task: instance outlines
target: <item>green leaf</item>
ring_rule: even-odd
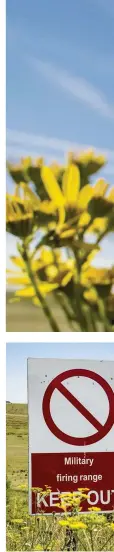
[[[33,182],[35,186],[35,189],[37,193],[41,200],[49,199],[48,198],[48,194],[43,184],[43,182],[41,176],[41,169],[40,167],[31,165],[29,168],[28,173],[29,180]]]
[[[112,284],[110,283],[104,284],[106,283],[102,284],[104,283],[100,284],[95,284],[95,287],[97,291],[99,296],[103,299],[109,298],[108,297],[109,295],[111,290]]]
[[[25,171],[23,166],[21,164],[16,166],[17,165],[13,165],[9,163],[7,163],[7,169],[10,175],[15,182],[15,183],[20,184],[21,181],[27,182],[27,178],[26,171]]]
[[[107,225],[109,233],[110,232],[114,231],[114,206],[108,216],[108,224]]]
[[[101,197],[96,197],[91,199],[88,205],[88,210],[90,214],[92,217],[93,218],[101,217],[105,217],[111,212],[112,208],[112,203]]]

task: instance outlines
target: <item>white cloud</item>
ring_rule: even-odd
[[[23,150],[25,154],[26,149],[28,150],[32,148],[35,156],[36,154],[36,148],[39,147],[42,151],[46,150],[58,152],[62,154],[66,153],[69,151],[73,151],[75,152],[81,149],[88,149],[93,148],[97,152],[105,155],[108,161],[114,164],[114,150],[106,148],[99,148],[94,145],[86,144],[81,144],[63,139],[58,139],[58,138],[39,135],[36,135],[22,131],[13,130],[11,129],[7,129],[7,151],[13,154],[13,149],[16,150],[16,155]],[[38,150],[37,153],[38,155]]]
[[[64,156],[61,156],[57,154],[55,156],[43,148],[42,149],[39,145],[38,147],[39,148],[35,150],[32,146],[27,147],[26,145],[20,144],[14,145],[12,144],[7,146],[7,153],[6,158],[7,156],[7,161],[11,162],[16,161],[17,163],[20,158],[31,156],[33,160],[41,156],[42,157],[43,157],[46,162],[46,163],[50,163],[55,162],[55,158],[56,156],[56,161],[60,163],[61,165],[63,162]]]
[[[62,164],[65,160],[66,156],[69,151],[72,151],[76,153],[83,149],[89,149],[93,148],[97,152],[105,155],[108,163],[103,170],[104,174],[109,176],[114,174],[114,151],[109,149],[101,148],[97,148],[94,145],[82,144],[62,139],[59,139],[55,137],[51,137],[39,135],[29,134],[25,132],[7,129],[7,159],[10,161],[15,161],[17,162],[19,158],[29,156],[29,154],[32,158],[36,158],[39,156],[43,156],[46,163],[50,163],[56,160],[58,162]]]
[[[101,116],[111,119],[114,119],[114,105],[110,105],[102,92],[96,88],[90,83],[85,79],[77,76],[73,77],[67,71],[60,69],[56,68],[50,63],[42,61],[36,58],[30,58],[31,64],[36,71],[43,75],[46,79],[50,80],[57,85],[62,88],[67,92],[68,92],[77,100],[82,102],[87,105],[90,109],[98,111]]]

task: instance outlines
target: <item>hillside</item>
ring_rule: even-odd
[[[7,475],[11,480],[13,486],[20,484],[27,481],[28,473],[28,423],[27,404],[20,404],[6,403],[6,435],[7,457]]]

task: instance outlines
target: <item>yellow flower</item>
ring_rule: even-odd
[[[17,488],[22,489],[27,489],[28,488],[26,484],[22,484],[17,486],[19,487]]]
[[[49,293],[61,286],[65,287],[71,279],[74,273],[75,265],[74,259],[70,259],[64,262],[60,256],[58,260],[56,260],[57,256],[55,252],[55,257],[51,249],[42,247],[39,251],[39,256],[35,259],[29,258],[31,265],[31,269],[35,277],[38,289],[41,295],[44,297]],[[7,283],[20,287],[15,292],[15,299],[20,298],[31,298],[35,305],[40,305],[40,300],[36,297],[34,288],[29,277],[26,262],[20,257],[16,257],[12,256],[11,258],[12,262],[20,269],[17,272],[9,270],[7,272],[8,276],[7,279]]]
[[[56,206],[52,201],[48,200],[41,201],[35,193],[30,189],[29,185],[24,182],[20,182],[18,186],[16,185],[15,191],[14,195],[6,194],[6,227],[8,231],[17,236],[24,238],[31,234],[37,223],[37,227],[47,228],[47,224],[56,222],[57,217]]]
[[[87,207],[88,203],[93,195],[93,191],[92,187],[88,184],[82,189],[80,191],[80,172],[78,167],[72,162],[66,169],[63,173],[62,182],[62,189],[61,189],[57,180],[55,176],[50,167],[43,166],[41,172],[41,177],[47,193],[51,201],[52,201],[56,208],[62,209],[63,216],[62,214],[63,219],[62,222],[64,222],[65,216],[65,209],[72,208],[78,209],[79,212],[84,211]]]
[[[8,284],[12,284],[18,286],[24,286],[24,288],[18,289],[14,292],[16,297],[32,298],[33,302],[40,305],[40,300],[36,296],[35,291],[28,274],[26,263],[21,257],[14,257],[14,256],[10,258],[14,264],[15,264],[21,269],[20,272],[7,271],[11,276],[8,275],[7,282]],[[30,259],[32,272],[35,274],[37,286],[40,293],[42,297],[44,297],[58,287],[57,281],[52,283],[47,281],[45,273],[45,269],[50,262],[52,262],[53,256],[50,251],[45,251],[45,258],[43,258],[44,252],[40,257],[35,260]],[[44,280],[40,280],[40,271],[42,271],[42,276],[44,273]]]
[[[35,545],[35,548],[32,550],[37,551],[43,551],[43,549],[41,545],[39,544],[40,545]]]
[[[44,491],[43,490],[43,489],[39,487],[31,487],[32,492]]]
[[[74,498],[73,497],[73,502],[74,506],[76,503],[77,505],[80,504],[81,496],[80,497]]]
[[[68,522],[64,520],[60,520],[59,523],[59,525],[63,526],[67,526],[68,524]]]
[[[111,528],[114,532],[114,523],[113,521],[110,525]]]
[[[103,180],[99,180],[94,189],[88,183],[80,190],[80,172],[79,167],[80,163],[90,167],[91,166],[95,167],[95,171],[102,166],[105,162],[104,156],[95,156],[93,151],[89,152],[84,152],[77,157],[77,160],[73,158],[73,155],[71,155],[69,160],[68,165],[63,171],[62,184],[61,189],[60,187],[56,177],[57,177],[57,171],[53,172],[50,167],[43,166],[41,172],[41,177],[47,193],[50,199],[58,208],[62,207],[65,216],[65,208],[75,208],[83,212],[87,207],[88,203],[94,194],[98,196],[102,196],[107,189],[107,185]]]
[[[95,512],[100,511],[101,511],[101,508],[99,507],[94,507],[94,506],[90,508],[87,509],[91,511],[97,511]]]
[[[89,303],[94,305],[95,304],[98,302],[98,295],[96,289],[91,287],[92,288],[84,292],[84,297]]]
[[[60,496],[62,498],[67,499],[67,496],[68,498],[73,496],[73,493],[69,492],[67,493],[61,493]]]
[[[87,527],[87,525],[86,524],[82,522],[77,522],[79,521],[75,522],[76,521],[72,522],[74,521],[70,522],[69,523],[70,528],[75,530],[75,529],[79,530],[77,529],[86,529]]]
[[[85,491],[89,491],[89,488],[83,487],[85,488],[78,488],[78,491],[82,491],[81,492]]]
[[[20,524],[19,525],[24,523],[23,519],[14,519],[13,518],[12,523],[16,524]]]

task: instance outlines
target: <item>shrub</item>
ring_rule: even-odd
[[[7,550],[10,551],[20,550],[24,551],[43,550],[53,550],[51,551],[64,550],[94,551],[101,550],[114,550],[114,524],[113,513],[111,521],[107,521],[107,516],[99,512],[100,508],[90,508],[90,513],[86,514],[81,513],[81,504],[85,496],[84,492],[80,493],[80,500],[78,492],[75,500],[70,492],[70,500],[69,498],[69,494],[62,498],[62,509],[64,510],[64,514],[60,516],[53,515],[47,516],[42,512],[35,516],[30,516],[28,513],[27,494],[27,488],[25,484],[15,489],[11,488],[10,495],[10,507],[7,522]],[[66,513],[70,506],[71,510],[70,513]]]

